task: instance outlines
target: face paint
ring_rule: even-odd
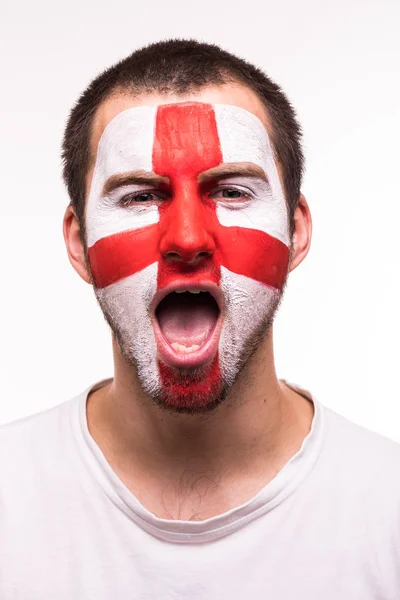
[[[206,410],[220,400],[265,333],[275,311],[286,276],[289,257],[288,215],[268,136],[262,122],[251,113],[235,106],[206,104],[192,102],[129,109],[120,113],[108,124],[100,140],[86,213],[88,255],[97,297],[125,355],[136,368],[143,388],[152,398],[175,410]],[[145,182],[150,172],[160,180],[157,184]],[[175,293],[187,289],[208,291],[199,294]],[[209,178],[215,168],[227,171],[231,172]]]

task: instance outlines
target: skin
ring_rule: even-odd
[[[264,487],[299,449],[303,440],[310,430],[313,414],[312,403],[278,379],[274,368],[273,333],[272,327],[236,380],[227,397],[217,411],[201,415],[178,414],[164,411],[146,397],[134,371],[122,356],[117,343],[113,339],[114,377],[107,384],[92,392],[87,403],[87,416],[89,431],[114,471],[144,506],[158,517],[168,519],[201,520],[213,517],[247,501]],[[269,118],[261,102],[251,90],[239,84],[225,84],[220,86],[203,88],[195,93],[177,96],[172,94],[132,96],[120,95],[106,101],[98,109],[94,122],[92,141],[92,163],[87,176],[86,193],[90,190],[97,145],[106,125],[121,111],[138,106],[190,101],[236,105],[254,114],[261,120],[269,134],[271,130]],[[310,245],[312,227],[310,209],[302,194],[294,216],[295,226],[291,249],[290,272],[306,258]],[[68,206],[64,218],[64,237],[70,262],[79,275],[87,282],[91,282],[80,237],[79,223],[72,208]],[[283,174],[277,162],[278,175]]]

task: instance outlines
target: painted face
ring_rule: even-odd
[[[253,114],[237,106],[185,102],[166,105],[137,107],[120,112],[106,127],[100,139],[86,213],[88,255],[97,298],[115,334],[123,353],[136,369],[143,389],[154,400],[176,411],[200,411],[209,409],[220,402],[271,323],[287,274],[289,255],[288,215],[268,136],[262,122]]]

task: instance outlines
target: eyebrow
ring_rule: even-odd
[[[161,184],[169,184],[169,178],[160,176],[155,173],[142,170],[138,170],[129,173],[112,175],[105,183],[103,189],[103,195],[107,195],[115,189],[119,187],[130,185],[145,185],[158,186]]]
[[[198,182],[203,183],[215,179],[237,176],[240,176],[261,178],[268,181],[265,171],[258,165],[251,163],[225,163],[205,171],[198,176]]]
[[[259,166],[252,163],[226,163],[210,169],[201,173],[198,177],[198,183],[204,183],[216,179],[238,176],[245,177],[254,177],[263,179],[267,181],[267,177],[264,170]],[[169,178],[157,175],[156,173],[142,170],[137,170],[129,173],[113,175],[105,182],[102,194],[107,195],[117,188],[130,185],[148,185],[157,187],[161,184],[170,184]]]

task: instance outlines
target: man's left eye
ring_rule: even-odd
[[[137,202],[141,202],[152,201],[155,199],[155,195],[151,193],[142,193],[134,195],[134,200]]]
[[[232,188],[224,188],[211,193],[212,198],[223,198],[227,199],[234,200],[242,198],[248,198],[251,196],[248,194],[243,190],[243,191],[238,189]]]

